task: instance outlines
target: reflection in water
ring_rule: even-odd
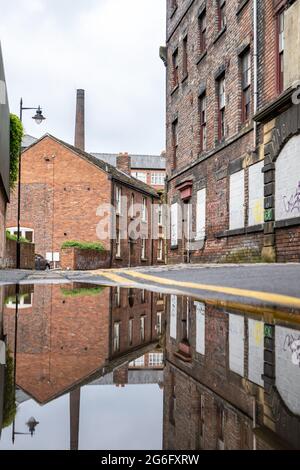
[[[15,285],[0,289],[0,429],[4,427],[0,448],[11,448],[11,433],[16,439],[16,448],[120,449],[159,448],[162,440],[165,450],[202,449],[265,449],[300,448],[300,317],[295,314],[281,321],[279,315],[230,311],[182,296],[169,296],[133,289],[107,288],[91,285],[73,284],[63,286],[55,285],[18,286],[18,303]],[[14,419],[14,396],[18,405],[15,427],[6,428]],[[13,385],[14,370],[13,351],[16,351],[16,391]],[[34,438],[28,443],[25,436],[35,433]]]

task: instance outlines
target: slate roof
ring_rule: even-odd
[[[50,138],[67,148],[87,161],[88,161],[107,173],[110,174],[113,179],[133,188],[141,192],[148,194],[157,198],[159,198],[158,194],[152,187],[133,177],[119,170],[110,164],[80,149],[57,138],[49,134],[47,134],[37,140],[23,151],[25,152],[38,143],[46,137]]]
[[[166,159],[165,155],[130,155],[131,159],[131,169],[133,170],[137,169],[160,170],[166,170]],[[113,153],[97,153],[92,152],[91,155],[115,167],[116,167],[117,158],[117,154]],[[24,135],[22,143],[22,148],[26,148],[30,146],[38,140],[30,135]]]

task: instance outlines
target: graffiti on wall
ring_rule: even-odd
[[[291,354],[291,360],[293,364],[299,367],[300,367],[300,333],[299,335],[287,334],[285,338],[283,349],[284,352],[289,351]]]
[[[283,197],[283,201],[286,213],[288,214],[296,212],[300,215],[300,182],[299,180],[297,190],[293,194],[289,196],[285,195]]]

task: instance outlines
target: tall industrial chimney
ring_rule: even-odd
[[[81,89],[77,90],[76,114],[75,139],[75,147],[76,147],[84,151],[85,149],[85,91]]]

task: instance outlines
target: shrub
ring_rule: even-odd
[[[63,243],[62,248],[72,248],[72,247],[81,249],[85,250],[89,250],[104,251],[104,248],[102,244],[98,242],[87,242],[71,241],[67,241]]]
[[[77,297],[90,296],[94,296],[100,294],[103,290],[104,288],[100,286],[101,287],[90,287],[92,288],[86,287],[73,289],[61,288],[62,294],[66,297]]]
[[[10,187],[13,189],[15,186],[18,176],[19,157],[21,146],[23,134],[24,133],[23,126],[19,118],[16,115],[12,114],[10,116]]]
[[[14,363],[12,357],[7,349],[6,358],[5,378],[4,397],[3,422],[3,428],[10,426],[14,420],[17,412],[17,408],[15,398],[14,373]]]
[[[16,235],[12,235],[9,231],[6,231],[6,238],[10,240],[17,241],[17,239],[18,239]],[[23,237],[20,237],[20,242],[23,243],[31,243],[30,241]]]

